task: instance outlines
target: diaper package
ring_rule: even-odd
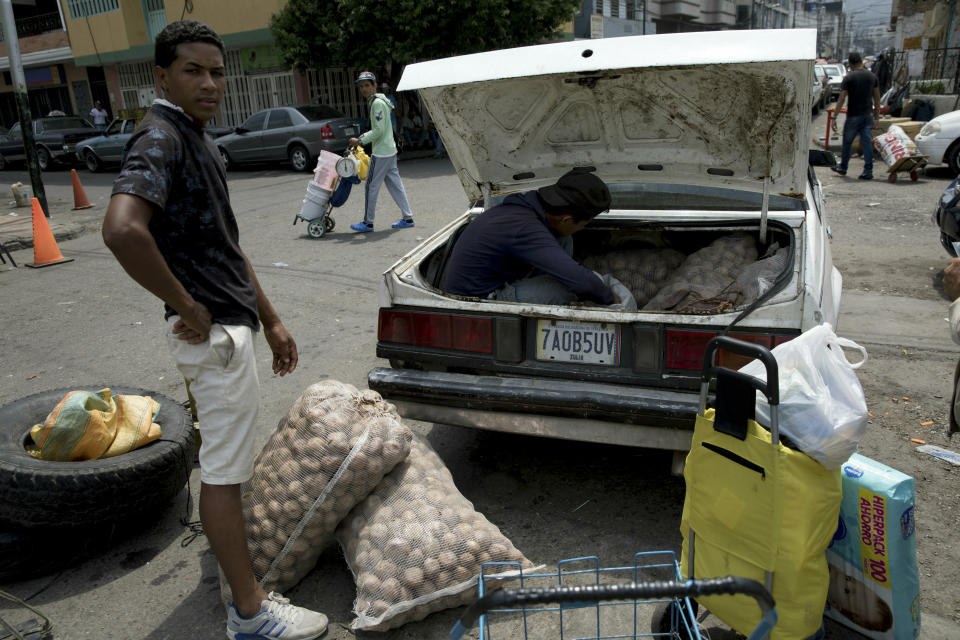
[[[842,467],[842,487],[843,495],[838,528],[827,551],[830,579],[827,601],[826,615],[870,638],[886,640],[912,640],[920,635],[920,608],[914,513],[914,482],[913,478],[880,463],[855,453]]]

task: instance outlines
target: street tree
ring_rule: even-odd
[[[580,0],[398,0],[291,0],[271,20],[271,29],[278,47],[287,63],[299,69],[347,66],[374,68],[390,62],[392,77],[397,78],[403,65],[413,62],[469,53],[540,43],[555,36],[557,28],[564,22],[571,20],[581,4]]]

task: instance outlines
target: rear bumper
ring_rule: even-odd
[[[696,393],[615,385],[528,378],[508,378],[439,372],[428,372],[377,367],[368,374],[368,386],[396,405],[401,415],[407,418],[452,425],[566,439],[675,450],[688,450],[699,399]]]

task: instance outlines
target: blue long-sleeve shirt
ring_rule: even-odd
[[[535,191],[508,196],[503,203],[484,212],[467,225],[455,245],[447,267],[444,286],[446,291],[458,295],[483,297],[505,284],[514,282],[538,271],[551,275],[579,298],[607,305],[615,303],[613,293],[592,271],[583,267],[564,251],[551,231],[542,206]]]

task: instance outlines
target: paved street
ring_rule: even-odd
[[[864,344],[871,360],[859,371],[873,418],[861,452],[915,476],[917,483],[917,524],[925,639],[960,637],[960,550],[951,537],[960,526],[960,469],[915,451],[910,437],[958,450],[960,442],[944,438],[953,371],[960,349],[950,340],[946,318],[947,303],[937,279],[948,258],[928,217],[950,177],[945,168],[932,168],[918,181],[884,182],[882,162],[872,183],[839,177],[818,167],[826,196],[834,262],[845,278],[839,334]],[[337,230],[318,241],[308,238],[304,224],[291,225],[310,177],[281,168],[254,168],[230,173],[230,189],[244,247],[264,288],[299,344],[300,367],[284,379],[270,374],[270,353],[261,339],[258,348],[262,394],[259,445],[305,387],[327,376],[364,387],[368,370],[380,364],[375,355],[378,281],[383,270],[462,211],[468,202],[448,160],[420,159],[400,162],[400,171],[417,221],[414,228],[395,231],[388,227],[400,214],[383,189],[374,233],[353,234],[348,226],[362,217],[363,192],[358,188],[344,206],[333,211]],[[669,475],[669,453],[541,440],[415,422],[444,459],[463,493],[532,560],[549,564],[566,557],[597,553],[605,564],[628,564],[634,551],[679,548],[683,481]],[[76,261],[43,269],[0,270],[0,363],[0,405],[43,390],[65,387],[95,389],[115,385],[151,389],[181,401],[186,398],[183,383],[164,346],[162,305],[124,274],[95,231],[58,243],[61,252]],[[185,491],[152,528],[117,542],[111,551],[54,575],[3,586],[53,619],[57,640],[163,640],[223,637],[216,564],[203,536],[183,546],[189,532],[178,522],[188,505]],[[316,569],[289,594],[295,602],[330,614],[330,640],[348,639],[354,586],[339,547],[325,551]],[[79,173],[93,208],[89,213],[73,214],[69,170],[43,174],[56,221],[75,215],[95,220],[105,210],[113,174]],[[444,638],[460,610],[439,613],[386,634],[363,636],[393,638]],[[25,170],[0,172],[1,191],[17,180],[30,184]],[[860,637],[828,623],[828,638]],[[33,260],[31,249],[12,252],[19,265]],[[199,469],[194,467],[189,486],[195,499],[199,488]],[[849,174],[856,177],[863,163],[854,159]],[[194,498],[188,520],[198,520]],[[823,133],[822,115],[811,133]],[[733,636],[718,630],[713,639]]]

